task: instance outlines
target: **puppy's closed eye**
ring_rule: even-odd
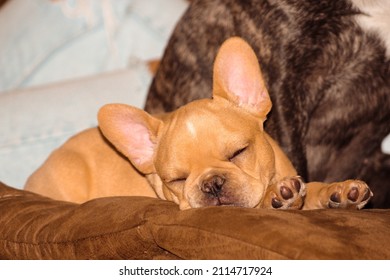
[[[168,180],[165,182],[171,184],[174,183],[183,183],[185,182],[187,178],[183,177],[179,177],[181,178],[170,179],[172,180]]]
[[[237,150],[229,157],[229,161],[232,161],[244,152],[248,147],[249,146],[246,146]]]

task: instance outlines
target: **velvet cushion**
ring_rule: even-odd
[[[390,259],[390,210],[365,210],[359,211],[341,210],[290,211],[249,209],[229,207],[210,207],[180,211],[174,203],[156,199],[139,197],[111,197],[92,200],[83,204],[76,204],[54,200],[0,184],[0,259],[7,259]]]

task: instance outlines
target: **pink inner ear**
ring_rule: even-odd
[[[127,145],[123,148],[126,149],[125,153],[135,165],[142,165],[146,163],[151,163],[153,159],[154,148],[155,144],[152,142],[150,133],[147,127],[139,123],[136,122],[132,123],[128,123],[123,125],[123,135],[127,140]]]
[[[250,46],[245,41],[238,37],[232,37],[224,42],[219,51],[214,66],[213,94],[227,99],[246,109],[264,118],[264,120],[272,105],[262,76],[259,64],[256,55]]]
[[[247,105],[251,107],[256,108],[260,107],[265,98],[268,96],[262,80],[261,75],[258,70],[258,66],[253,64],[253,62],[246,60],[244,56],[238,55],[233,55],[229,60],[224,70],[224,80],[226,88],[230,93],[235,95],[238,99],[238,105]]]
[[[246,107],[255,112],[266,115],[270,108],[270,103],[269,96],[264,84],[256,57],[254,55],[250,55],[236,51],[231,56],[225,57],[221,64],[220,73],[221,76],[219,77],[224,85],[225,90],[235,97],[235,101],[239,106]]]
[[[138,170],[146,174],[149,174],[154,171],[153,162],[154,156],[154,152],[156,144],[153,140],[156,140],[158,129],[162,122],[140,109],[128,105],[120,104],[109,104],[102,107],[99,111],[98,116],[99,126],[103,134],[116,148],[120,152],[130,160]]]

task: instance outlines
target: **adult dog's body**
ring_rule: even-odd
[[[170,111],[195,99],[209,97],[212,86],[212,64],[218,48],[225,39],[231,36],[241,36],[252,45],[261,63],[263,72],[274,106],[266,123],[266,129],[286,153],[305,180],[329,182],[355,178],[365,180],[376,194],[371,201],[371,207],[390,207],[390,156],[382,153],[381,148],[382,141],[390,132],[390,2],[385,0],[368,1],[358,0],[320,0],[316,1],[300,0],[194,0],[173,33],[150,90],[145,109],[152,113]]]

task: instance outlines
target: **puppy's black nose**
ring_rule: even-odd
[[[221,190],[225,181],[225,180],[223,177],[216,175],[212,176],[210,176],[210,177],[203,180],[201,187],[201,191],[205,192],[203,193],[208,193],[216,197],[217,197]]]

